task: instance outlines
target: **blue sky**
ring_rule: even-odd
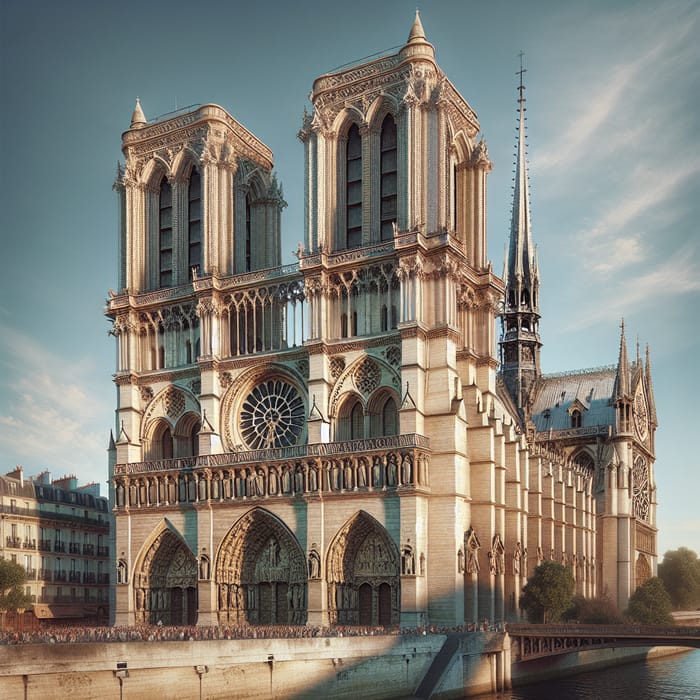
[[[106,481],[106,448],[117,398],[111,382],[116,352],[102,310],[109,289],[116,287],[116,195],[111,191],[121,144],[137,95],[149,119],[183,106],[210,101],[221,105],[271,147],[289,206],[283,213],[283,256],[286,263],[302,237],[303,148],[295,137],[314,77],[343,64],[405,43],[413,18],[416,2],[199,2],[46,2],[10,0],[0,4],[0,148],[2,267],[0,278],[0,469],[22,464],[30,475],[46,467],[56,476],[75,472],[81,480]],[[617,360],[620,318],[624,315],[632,357],[636,342],[650,343],[659,422],[656,470],[659,501],[660,552],[683,545],[700,550],[700,518],[696,506],[700,475],[697,420],[700,307],[699,185],[700,3],[688,0],[612,2],[604,0],[472,3],[446,0],[420,3],[422,20],[440,65],[477,113],[494,163],[488,194],[489,256],[500,271],[509,227],[512,162],[515,141],[518,53],[525,51],[533,230],[541,261],[543,369],[550,372],[612,364]]]

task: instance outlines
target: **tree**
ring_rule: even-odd
[[[545,623],[558,621],[571,604],[573,599],[575,584],[571,571],[567,567],[552,561],[546,561],[535,568],[532,576],[524,588],[520,601],[521,607],[525,610],[530,621]]]
[[[666,552],[663,560],[658,567],[658,576],[663,583],[671,599],[673,607],[680,610],[692,610],[700,607],[700,561],[695,551],[682,547],[676,550]]]
[[[660,578],[653,577],[645,581],[643,585],[637,588],[630,598],[627,610],[625,614],[631,621],[643,624],[661,625],[668,624],[673,624],[671,599]]]
[[[574,597],[572,604],[563,615],[563,620],[585,624],[618,624],[623,622],[615,604],[606,596],[602,596],[594,598],[586,598],[580,595]]]
[[[5,611],[12,611],[29,606],[31,602],[31,598],[24,593],[24,586],[26,579],[26,573],[24,568],[15,562],[5,560],[0,558],[0,610]]]

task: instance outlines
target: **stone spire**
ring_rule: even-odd
[[[148,124],[141,106],[139,98],[137,96],[135,107],[131,119],[130,128],[142,128]]]
[[[658,422],[655,405],[655,400],[653,388],[650,359],[650,348],[648,342],[646,345],[645,380],[649,405],[650,418],[654,427],[658,427]]]
[[[518,131],[511,224],[507,256],[504,268],[505,298],[501,317],[503,328],[501,343],[502,374],[506,385],[518,408],[525,409],[534,383],[541,374],[540,364],[539,307],[539,276],[536,250],[532,242],[530,211],[529,186],[525,132],[525,106],[522,59],[521,53],[520,82],[518,88]]]
[[[410,31],[407,43],[412,43],[418,41],[422,42],[426,41],[426,37],[425,33],[420,17],[419,11],[417,8],[415,17],[414,22]]]
[[[621,322],[621,331],[619,355],[614,395],[615,400],[619,401],[623,399],[629,399],[630,395],[630,384],[629,365],[627,351],[627,345],[625,335],[624,317]]]
[[[416,9],[416,15],[406,43],[399,53],[403,58],[419,57],[428,57],[434,60],[434,47],[428,42],[420,17],[418,9]]]

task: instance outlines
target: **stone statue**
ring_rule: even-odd
[[[122,584],[126,584],[128,581],[128,574],[126,562],[123,560],[119,560],[117,567],[117,583]]]
[[[360,458],[358,463],[357,474],[357,484],[359,488],[366,488],[367,484],[367,466],[365,458]]]
[[[401,481],[404,486],[412,484],[412,474],[411,476],[412,466],[408,455],[404,455],[401,465]]]
[[[478,552],[480,548],[480,542],[473,528],[471,526],[466,534],[466,549],[467,555],[466,572],[470,574],[478,574],[480,570],[480,566],[478,556]]]
[[[314,579],[320,578],[320,557],[318,553],[313,547],[309,553],[308,558],[309,578]]]
[[[402,552],[402,573],[405,575],[415,575],[415,570],[414,555],[412,549],[409,545],[404,545]]]
[[[397,460],[396,455],[392,453],[388,459],[387,470],[387,486],[396,486],[398,477],[397,468]]]
[[[372,472],[372,483],[373,487],[382,487],[382,466],[380,458],[381,457],[375,456],[373,461]]]
[[[520,542],[518,541],[515,548],[513,556],[513,575],[519,575],[521,571],[522,553],[522,547]]]

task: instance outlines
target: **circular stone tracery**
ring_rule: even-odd
[[[256,386],[243,401],[240,417],[240,432],[247,446],[251,449],[261,449],[283,447],[296,445],[302,432],[304,424],[304,403],[296,388],[282,379],[270,379]]]

